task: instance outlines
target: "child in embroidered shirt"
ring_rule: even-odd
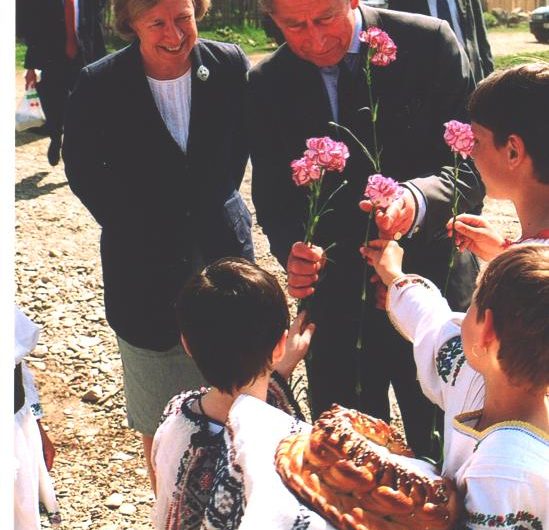
[[[445,410],[445,439],[443,474],[455,479],[465,501],[465,525],[469,528],[518,528],[541,529],[549,526],[549,404],[546,392],[549,381],[549,327],[546,322],[549,311],[549,246],[536,244],[514,246],[491,261],[481,277],[471,306],[466,315],[452,312],[434,284],[417,275],[404,275],[402,271],[402,250],[395,241],[376,240],[360,250],[388,287],[387,308],[390,319],[403,336],[414,344],[414,355],[422,388],[426,396]]]
[[[285,382],[298,362],[306,353],[314,328],[312,324],[305,326],[301,314],[289,329],[289,315],[286,298],[275,277],[243,259],[227,258],[210,265],[189,280],[178,297],[177,315],[184,348],[192,356],[205,379],[211,384],[211,388],[184,393],[174,397],[167,406],[153,442],[152,458],[156,476],[155,528],[165,530],[211,528],[236,528],[242,514],[242,478],[238,471],[230,467],[224,439],[224,427],[231,405],[240,394],[248,394],[277,406],[289,414],[300,417],[299,409]]]
[[[471,96],[469,107],[475,139],[475,145],[472,156],[486,188],[487,195],[496,199],[509,199],[514,203],[523,233],[517,242],[530,241],[549,243],[549,151],[548,147],[549,129],[549,65],[545,63],[532,63],[494,72],[480,83]],[[461,250],[468,249],[488,262],[510,245],[511,241],[503,237],[484,217],[461,213],[456,220],[456,243]],[[447,225],[450,236],[452,232],[452,220]]]

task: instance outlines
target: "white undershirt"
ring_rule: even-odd
[[[186,151],[188,138],[191,106],[191,69],[178,78],[167,80],[159,80],[146,76],[153,95],[155,102],[165,124],[174,139],[183,151]]]

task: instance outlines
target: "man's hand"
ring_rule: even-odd
[[[310,296],[314,291],[314,285],[318,280],[318,273],[323,267],[326,261],[323,249],[314,245],[310,246],[302,242],[296,242],[292,247],[287,266],[288,276],[288,291],[291,296],[301,299]]]
[[[455,226],[455,242],[460,251],[469,250],[482,259],[486,261],[490,261],[504,250],[504,239],[490,224],[484,217],[468,214],[461,214],[457,216]],[[449,237],[452,237],[452,229],[453,219],[450,219],[446,226]]]
[[[396,241],[390,240],[378,240],[369,241],[368,247],[361,247],[360,251],[363,257],[367,260],[368,264],[374,267],[382,282],[387,286],[395,279],[403,275],[402,266],[403,254],[403,250]]]
[[[289,329],[286,344],[285,353],[280,361],[273,368],[282,376],[286,379],[288,379],[296,366],[306,355],[313,335],[315,330],[315,324],[310,322],[305,325],[306,312],[302,311],[293,321]]]
[[[28,90],[36,87],[37,82],[37,78],[36,73],[34,69],[30,69],[26,71],[25,76],[25,90]]]
[[[405,235],[411,230],[416,211],[415,202],[411,190],[404,188],[404,192],[402,196],[396,200],[384,210],[380,208],[376,209],[375,220],[378,227],[379,233],[381,239],[395,239],[395,234],[397,239]],[[372,203],[368,200],[364,200],[359,203],[359,207],[366,212],[370,212],[373,207]]]

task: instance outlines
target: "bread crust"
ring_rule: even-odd
[[[430,475],[421,471],[410,458],[413,454],[396,432],[383,421],[354,410],[335,405],[319,417],[310,434],[299,434],[290,436],[280,441],[275,458],[276,468],[285,484],[301,499],[337,527],[342,530],[450,530],[458,519],[460,503],[454,484],[446,478]]]

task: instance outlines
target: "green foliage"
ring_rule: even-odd
[[[549,62],[549,50],[541,51],[537,52],[521,53],[519,54],[502,56],[498,56],[494,58],[495,66],[496,69],[501,69],[506,68],[517,65],[522,63],[535,62]]]
[[[228,42],[238,44],[247,54],[265,51],[271,51],[276,49],[276,45],[265,33],[262,28],[257,28],[246,25],[242,27],[223,27],[212,30],[199,30],[199,35],[204,38],[224,42]]]
[[[484,12],[483,15],[484,21],[486,28],[493,28],[499,26],[499,23],[497,19],[492,13],[488,12]]]

